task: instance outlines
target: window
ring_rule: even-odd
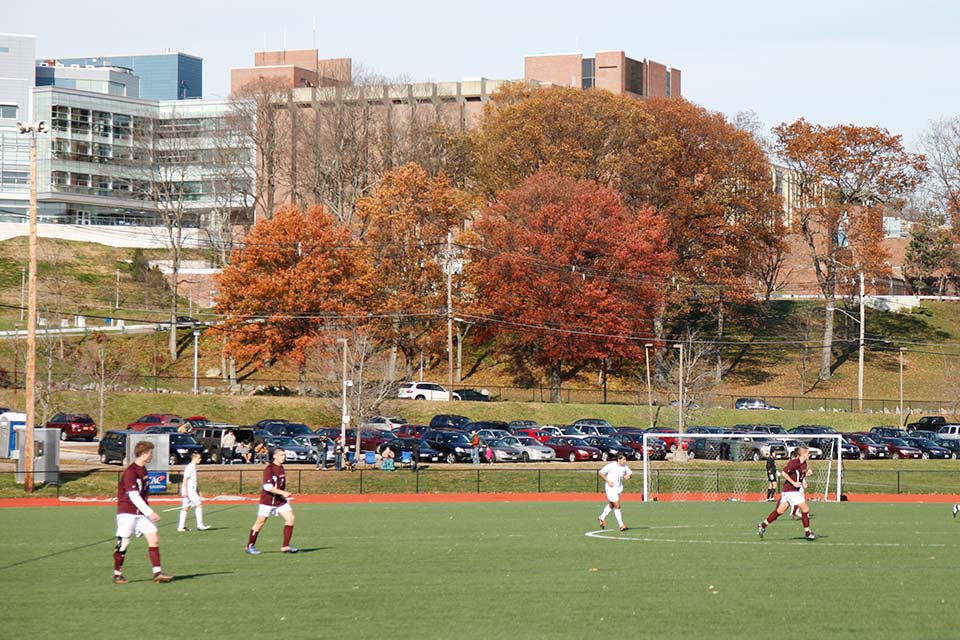
[[[0,118],[4,118],[13,119],[17,118],[18,110],[18,105],[5,104],[0,106]]]
[[[582,88],[591,88],[595,86],[595,58],[582,58]]]
[[[9,53],[9,47],[5,46],[0,46],[0,53]]]

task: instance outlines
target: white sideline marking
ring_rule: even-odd
[[[756,545],[769,544],[771,541],[757,540],[733,540],[675,539],[636,537],[621,534],[617,531],[611,530],[598,530],[585,533],[584,536],[599,539],[617,541],[632,541],[670,543],[713,544],[724,545]],[[936,548],[956,548],[960,545],[952,545],[937,543],[906,544],[902,543],[872,543],[815,541],[799,540],[778,540],[774,543],[825,546],[854,547],[880,547],[884,548],[909,547]],[[618,534],[617,536],[601,535],[606,534]]]

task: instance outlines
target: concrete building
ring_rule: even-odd
[[[55,59],[67,67],[75,65],[82,68],[89,67],[119,67],[129,69],[140,78],[139,97],[150,100],[178,100],[202,98],[202,58],[181,52],[167,52],[155,54],[111,55],[80,57],[60,57]],[[37,60],[39,67],[45,60]]]
[[[34,81],[33,67],[34,63],[36,40],[35,36],[3,33],[0,37],[0,221],[21,222],[27,219],[29,200],[29,137],[19,134],[16,127],[18,121],[33,122],[32,93]]]
[[[345,86],[352,84],[352,60],[348,58],[330,59],[319,59],[318,50],[290,50],[254,52],[254,67],[239,67],[231,70],[231,92],[235,94],[253,81],[268,79],[288,88],[307,87]]]
[[[623,51],[595,52],[594,57],[584,57],[582,53],[530,55],[524,58],[524,79],[534,82],[587,89],[598,88],[618,94],[626,94],[638,97],[668,97],[681,95],[681,73],[679,69],[669,68],[662,64],[648,59],[637,60],[627,57]]]
[[[140,78],[130,69],[120,67],[67,65],[57,60],[45,60],[38,64],[35,71],[37,87],[52,86],[132,98],[139,98]]]

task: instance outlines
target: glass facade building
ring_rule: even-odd
[[[36,37],[31,35],[0,33],[0,222],[17,222],[26,220],[28,212],[29,188],[29,137],[18,133],[16,126],[18,121],[32,122],[31,99],[33,81]]]
[[[57,58],[56,61],[65,65],[122,67],[132,70],[140,79],[140,97],[149,100],[174,100],[197,99],[202,97],[202,58],[179,52],[155,54],[80,57],[76,58]],[[39,59],[38,64],[47,62]]]

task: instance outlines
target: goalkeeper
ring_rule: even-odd
[[[778,488],[778,475],[773,447],[771,448],[766,459],[766,471],[768,482],[766,501],[771,502],[775,500],[775,496]]]

